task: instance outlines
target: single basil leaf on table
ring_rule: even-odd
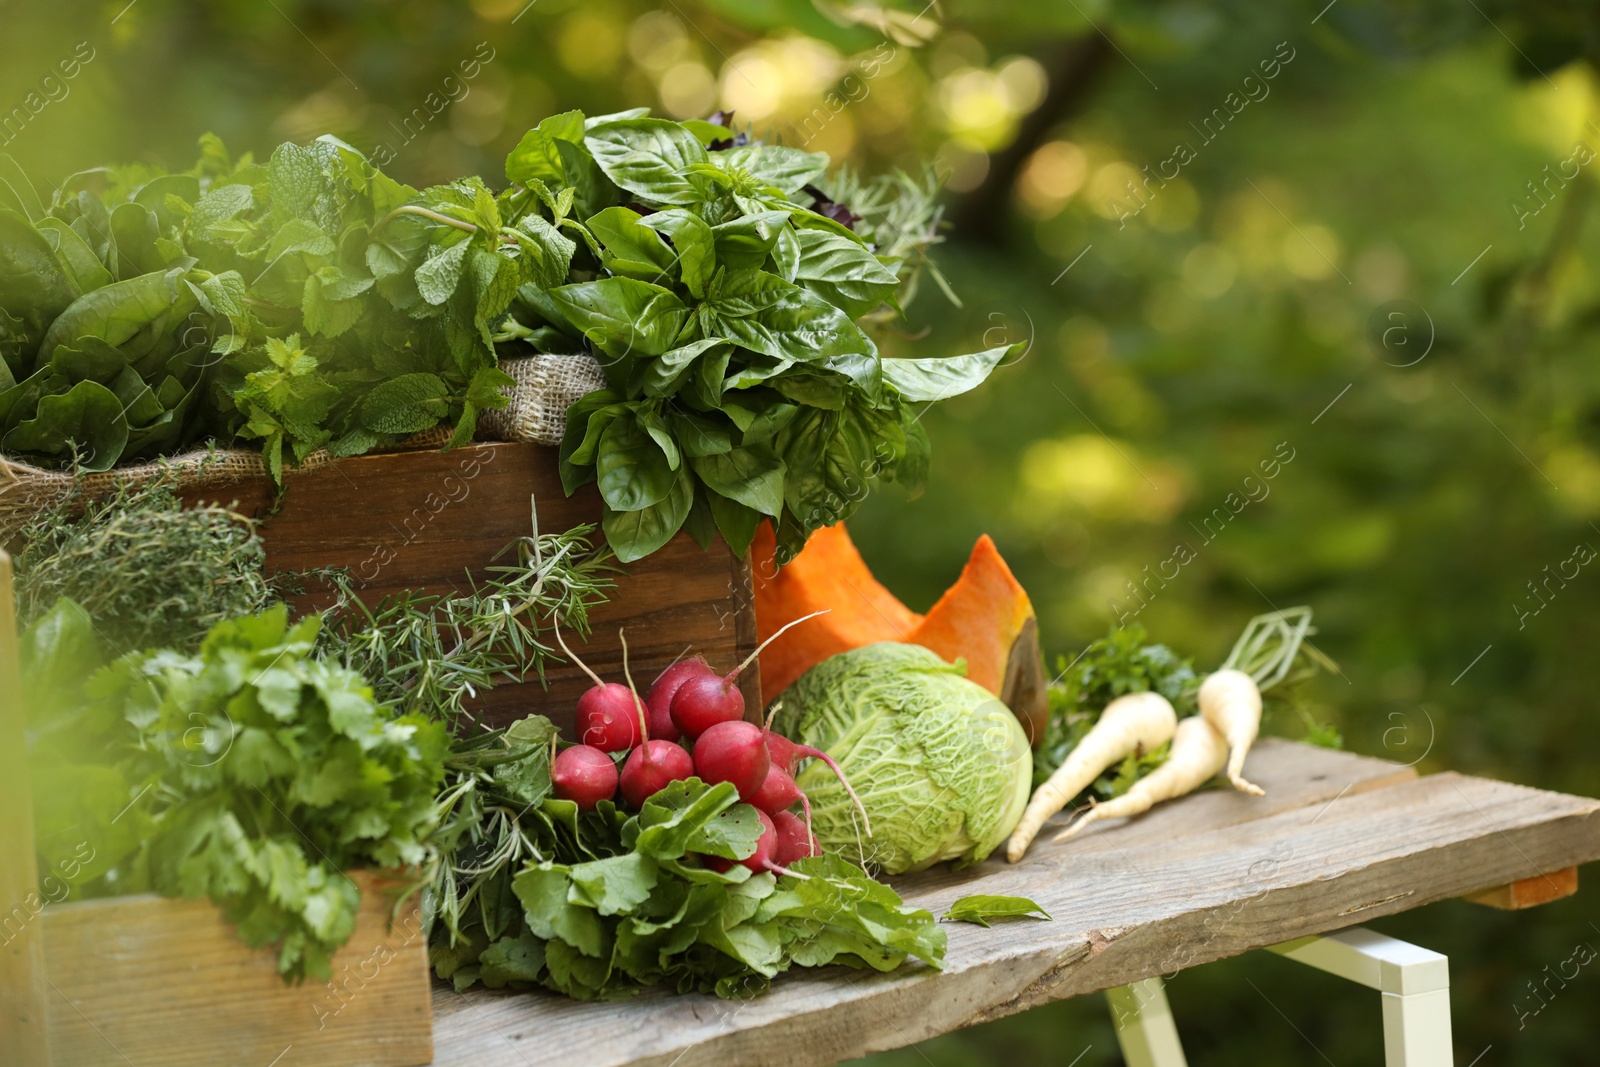
[[[947,912],[942,916],[942,920],[974,923],[986,927],[990,925],[989,920],[1028,917],[1041,917],[1048,921],[1052,917],[1038,904],[1027,898],[1016,896],[978,894],[963,897],[953,902]]]
[[[711,227],[700,217],[688,211],[676,208],[657,212],[643,218],[642,224],[650,229],[666,233],[671,238],[682,282],[692,295],[698,298],[703,297],[716,269],[716,251],[715,238]]]
[[[97,382],[83,380],[63,394],[40,397],[34,418],[19,423],[0,440],[0,449],[12,454],[27,453],[48,455],[64,462],[75,460],[84,472],[108,471],[119,460],[128,438],[128,426],[121,403],[113,392]]]
[[[636,511],[617,511],[605,505],[602,525],[607,541],[621,563],[633,562],[650,554],[665,545],[682,526],[694,499],[694,480],[687,465],[680,465],[670,490],[663,500]]]
[[[1027,342],[1018,342],[967,355],[924,359],[898,358],[881,360],[882,375],[907,401],[930,402],[946,399],[968,391],[981,384],[1001,361],[1026,347]]]
[[[853,319],[876,308],[895,292],[899,285],[898,273],[881,263],[858,239],[819,229],[801,229],[794,232],[799,251],[799,259],[792,279],[844,310]]]
[[[775,518],[783,506],[785,463],[766,446],[758,444],[734,449],[728,452],[695,458],[690,462],[703,483],[714,492]]]
[[[632,513],[664,501],[673,490],[678,480],[668,456],[642,424],[637,414],[632,413],[614,418],[601,435],[596,454],[596,473],[600,492],[608,507],[617,512]]]
[[[706,162],[707,152],[695,136],[675,122],[651,118],[631,118],[592,126],[586,131],[584,142],[597,165],[616,186],[651,200],[673,204],[690,204],[702,198],[683,172],[689,165]]]

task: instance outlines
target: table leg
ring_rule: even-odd
[[[1321,937],[1309,937],[1272,947],[1268,950],[1381,991],[1386,1067],[1453,1067],[1447,956],[1358,927]]]
[[[1112,1014],[1118,1041],[1127,1067],[1188,1067],[1160,977],[1152,977],[1121,987],[1107,990],[1106,995]]]

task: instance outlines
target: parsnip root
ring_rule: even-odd
[[[1175,711],[1165,698],[1152,691],[1123,695],[1107,705],[1096,724],[1084,737],[1050,778],[1036,790],[1007,843],[1007,857],[1010,862],[1017,862],[1048,819],[1059,811],[1109,767],[1134,752],[1147,752],[1172,739],[1177,725]]]
[[[1058,842],[1071,838],[1097,820],[1131,817],[1144,813],[1157,803],[1185,795],[1214,777],[1226,764],[1229,752],[1227,741],[1201,716],[1191,716],[1178,722],[1167,759],[1157,768],[1136,782],[1123,795],[1096,805],[1051,840]]]
[[[1241,773],[1244,761],[1259,731],[1262,709],[1261,694],[1256,682],[1250,675],[1235,669],[1222,669],[1208,676],[1200,687],[1197,698],[1201,716],[1223,736],[1230,749],[1226,770],[1229,779],[1236,789],[1257,796],[1264,795],[1264,790],[1244,778]]]

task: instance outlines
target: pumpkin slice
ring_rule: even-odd
[[[758,527],[751,549],[758,636],[762,642],[787,623],[815,611],[829,609],[827,613],[794,628],[760,654],[762,701],[767,704],[809,668],[834,654],[881,641],[905,641],[924,619],[907,608],[873,577],[842,524],[817,530],[791,562],[779,570],[774,563],[776,540],[769,522]]]
[[[966,660],[967,677],[997,695],[1015,712],[1034,742],[1040,739],[1049,715],[1035,614],[1028,595],[1015,578],[988,535],[980,536],[958,581],[952,585],[905,640],[927,647],[948,661]]]

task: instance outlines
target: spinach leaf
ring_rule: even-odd
[[[128,438],[128,425],[122,403],[110,389],[94,381],[81,381],[62,394],[40,397],[34,417],[17,423],[0,441],[0,448],[9,453],[30,453],[52,457],[62,464],[74,462],[85,472],[107,471],[120,459]]]

